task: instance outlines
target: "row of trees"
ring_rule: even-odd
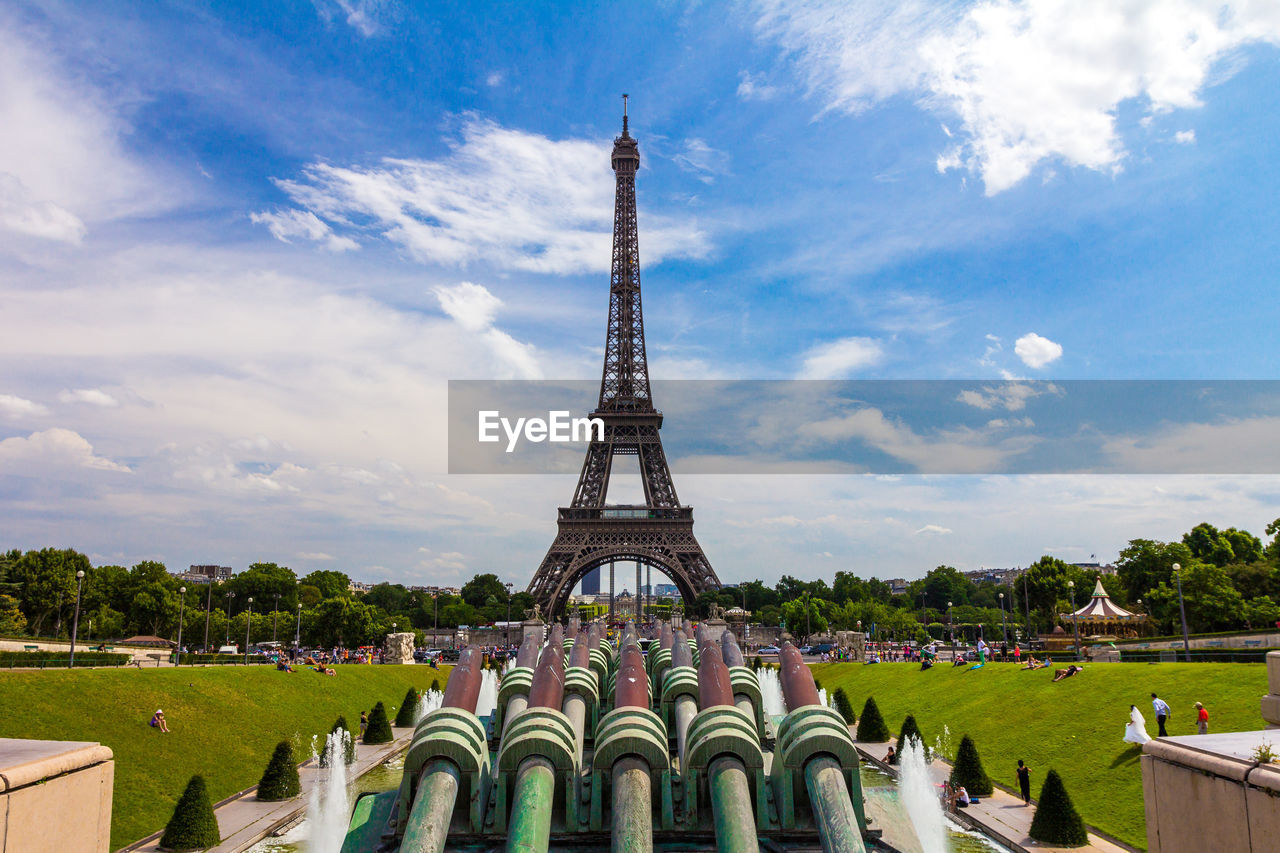
[[[534,601],[526,592],[513,590],[493,574],[476,575],[454,595],[411,590],[399,584],[380,584],[365,593],[352,593],[348,576],[340,571],[314,571],[300,577],[287,567],[258,562],[228,581],[203,585],[181,582],[159,561],[143,561],[132,567],[91,565],[87,557],[71,549],[0,553],[0,636],[68,636],[76,600],[77,572],[84,571],[80,605],[81,635],[87,638],[120,638],[142,633],[175,639],[180,617],[187,646],[216,645],[227,639],[243,641],[247,627],[251,642],[300,639],[305,646],[373,645],[392,629],[452,628],[521,618]],[[1086,603],[1098,576],[1091,571],[1046,555],[1030,566],[1012,585],[973,581],[952,566],[939,566],[895,596],[886,582],[839,570],[831,583],[785,575],[772,587],[758,580],[700,595],[687,609],[696,617],[706,617],[713,606],[747,608],[756,623],[787,626],[795,634],[862,629],[881,637],[937,639],[949,633],[972,638],[980,632],[989,639],[1020,631],[1025,635],[1053,630],[1060,617]],[[1120,552],[1116,575],[1101,578],[1107,593],[1121,606],[1147,613],[1157,633],[1173,633],[1178,624],[1177,563],[1190,629],[1197,632],[1270,626],[1280,619],[1280,521],[1267,525],[1268,543],[1244,530],[1199,524],[1174,543],[1135,538]]]

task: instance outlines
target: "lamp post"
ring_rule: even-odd
[[[948,614],[948,641],[952,651],[953,661],[955,657],[955,646],[953,624],[953,602],[949,601],[947,602]]]
[[[1073,622],[1073,629],[1075,645],[1075,657],[1078,662],[1082,659],[1078,626],[1078,614],[1075,607],[1074,590],[1075,587],[1074,580],[1069,580],[1068,584],[1071,603]]]
[[[438,588],[433,594],[434,624],[433,631],[438,633],[438,599],[439,591]]]
[[[1004,592],[999,592],[999,601],[1002,614],[1002,627],[1003,641],[1006,648],[1008,644],[1007,625],[1005,614],[1004,601]]]
[[[274,644],[277,640],[277,635],[278,617],[280,593],[276,591],[275,596],[275,606],[273,610],[273,635],[272,640]]]
[[[208,582],[208,589],[206,607],[206,615],[203,646],[202,651],[208,653],[208,639],[211,610],[211,599],[215,581],[211,577]]]
[[[806,590],[805,594],[806,608],[805,606],[806,624],[806,642],[808,642],[811,635],[811,594]]]
[[[77,584],[77,589],[73,627],[71,638],[69,661],[69,668],[73,668],[74,664],[75,647],[78,631],[78,621],[81,598],[82,584],[85,573],[82,569],[76,572]]]
[[[743,620],[743,642],[744,650],[747,646],[749,626],[749,618],[750,614],[747,608],[747,593],[745,581],[741,586],[743,602],[743,608],[744,613]]]
[[[179,589],[180,595],[180,621],[177,644],[177,655],[175,665],[180,665],[180,661],[182,652],[182,638],[184,623],[185,597],[186,587],[184,586]]]
[[[302,608],[302,604],[300,600],[297,604],[295,623],[295,649],[300,648],[300,616]]]
[[[507,617],[505,627],[505,645],[510,649],[510,632],[511,610],[511,602],[513,587],[512,582],[507,582],[505,585],[507,593]]]
[[[226,638],[225,645],[229,645],[230,625],[233,607],[233,601],[235,597],[235,592],[230,590],[227,594],[227,599],[226,618],[227,622],[226,633]]]
[[[247,601],[246,622],[246,635],[244,655],[244,661],[247,666],[248,660],[248,652],[250,637],[250,631],[252,616],[252,611],[253,597],[248,597]]]
[[[1177,582],[1179,601],[1180,614],[1184,641],[1184,651],[1187,663],[1191,660],[1190,656],[1189,637],[1182,590],[1180,573],[1181,567],[1179,563],[1174,563],[1172,566]]]

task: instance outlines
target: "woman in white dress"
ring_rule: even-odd
[[[1125,730],[1123,741],[1141,745],[1151,740],[1145,729],[1145,720],[1139,710],[1133,705],[1131,705],[1130,716],[1130,720]]]

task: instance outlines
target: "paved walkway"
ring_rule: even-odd
[[[1097,853],[1130,853],[1134,849],[1109,840],[1089,832],[1089,845],[1079,848],[1064,848],[1047,845],[1030,838],[1028,834],[1036,807],[1025,805],[1020,797],[995,786],[992,795],[980,798],[980,803],[956,811],[955,816],[958,822],[987,834],[1014,851],[1035,851],[1039,853],[1082,851]],[[858,750],[882,769],[896,776],[898,769],[884,764],[883,759],[891,743],[872,743],[856,742]],[[929,765],[929,772],[935,784],[940,785],[949,778],[951,767],[946,761],[936,760]]]
[[[301,794],[296,798],[282,802],[263,802],[255,799],[256,785],[216,805],[215,813],[223,841],[216,847],[210,849],[210,853],[241,853],[304,814],[308,803],[308,797],[320,774],[320,768],[313,760],[299,767]],[[414,728],[397,728],[392,730],[397,737],[391,743],[371,746],[356,742],[357,760],[349,772],[349,778],[357,778],[408,747],[414,732]],[[159,840],[161,832],[123,850],[119,853],[160,853]]]

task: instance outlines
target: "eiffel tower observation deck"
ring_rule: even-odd
[[[590,442],[571,505],[559,509],[557,536],[527,589],[547,616],[553,618],[562,610],[578,580],[599,566],[616,562],[634,562],[670,576],[685,600],[690,602],[701,592],[721,586],[719,580],[694,535],[692,507],[680,504],[659,434],[664,415],[654,407],[646,355],[642,307],[636,203],[636,174],[641,164],[637,140],[630,135],[625,95],[622,134],[615,138],[611,161],[616,177],[615,210],[606,343],[598,405],[590,414],[604,423],[603,439]],[[622,506],[605,504],[614,456],[637,456],[644,494],[644,504]]]

